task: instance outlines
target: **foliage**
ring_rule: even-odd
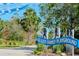
[[[74,30],[78,29],[79,25],[79,21],[78,23],[79,19],[79,16],[78,18],[79,14],[79,4],[72,4],[68,3],[70,4],[64,4],[66,3],[60,4],[61,3],[57,4],[54,4],[49,3],[45,4],[40,4],[41,12],[40,13],[41,17],[45,20],[44,21],[43,25],[48,28],[52,30],[53,31],[52,29],[55,28],[59,27],[63,30],[61,31],[65,33],[68,33],[66,32],[68,28],[69,29],[71,30],[72,29],[76,29]],[[57,53],[61,52],[61,47],[59,46],[55,47],[57,48],[56,52],[57,50]],[[54,34],[56,34],[55,32]],[[63,35],[64,35],[64,34],[63,33]]]
[[[38,55],[42,54],[45,49],[44,50],[44,45],[42,44],[38,44],[36,49],[34,50],[34,54]]]
[[[24,18],[22,19],[20,18],[16,15],[12,16],[12,17],[9,21],[5,21],[1,19],[0,20],[0,38],[4,39],[2,40],[5,41],[6,46],[7,44],[11,45],[14,43],[8,41],[16,41],[14,42],[19,41],[23,41],[21,42],[25,41],[26,43],[27,44],[34,44],[34,40],[31,39],[34,39],[37,35],[37,33],[36,33],[38,30],[38,26],[40,22],[41,21],[39,16],[37,16],[36,12],[31,8],[30,8],[26,9],[26,11],[24,13]],[[29,40],[30,43],[26,42],[30,39],[30,42]],[[15,42],[14,44],[16,44]],[[31,42],[32,40],[32,43]]]
[[[29,42],[34,41],[31,39],[34,39],[37,34],[36,33],[38,30],[38,26],[41,20],[40,21],[40,17],[38,17],[36,13],[32,8],[28,8],[24,13],[24,18],[20,20],[22,21],[20,22],[22,27],[28,34],[28,39],[27,37],[28,41]]]
[[[51,30],[48,35],[48,38],[51,39],[53,38],[53,32]]]
[[[62,51],[63,53],[64,46],[62,45],[55,45],[57,46],[53,46],[53,48],[57,54],[61,54]]]
[[[24,14],[25,18],[21,20],[21,24],[23,27],[25,31],[30,31],[32,30],[30,29],[35,30],[37,31],[39,22],[40,22],[40,18],[36,15],[36,12],[32,9],[30,8],[26,10]]]

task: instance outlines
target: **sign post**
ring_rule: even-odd
[[[71,32],[71,37],[74,38],[74,29],[72,29]],[[74,56],[74,46],[72,46],[72,56]]]
[[[66,51],[67,53],[72,55],[73,57],[74,55],[74,46],[67,44],[66,45]],[[74,29],[68,29],[67,32],[67,36],[69,36],[73,38],[74,40]]]

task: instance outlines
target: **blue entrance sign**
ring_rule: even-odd
[[[48,39],[41,37],[37,37],[37,40],[36,41],[41,44],[49,45],[53,45],[64,44],[69,44],[74,46],[78,48],[79,48],[79,40],[77,39],[75,39],[71,37],[66,37],[60,38]]]

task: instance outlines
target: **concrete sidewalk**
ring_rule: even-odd
[[[1,47],[0,51],[0,56],[33,56],[32,51],[33,53],[33,51],[36,47],[36,45],[32,45],[34,46],[26,46],[13,48],[6,48],[2,49]]]

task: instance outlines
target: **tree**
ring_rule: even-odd
[[[21,24],[23,28],[28,34],[28,40],[29,42],[32,38],[31,35],[32,37],[32,33],[34,33],[34,36],[38,30],[38,26],[41,20],[40,19],[37,15],[35,11],[31,8],[27,9],[26,9],[25,13],[24,11],[24,17],[26,17],[21,20]]]
[[[78,14],[79,10],[79,5],[77,4],[68,4],[66,5],[65,3],[64,8],[68,7],[67,8],[67,10],[64,10],[68,12],[65,12],[67,16],[66,18],[69,17],[68,21],[69,25],[70,35],[68,36],[72,36],[74,39],[74,33],[75,27],[77,30],[79,24],[78,20],[79,21],[78,15],[79,17],[79,12]],[[72,51],[71,49],[69,50],[73,53],[71,54],[74,55],[74,47],[72,45]],[[76,28],[76,27],[77,27],[77,28]]]
[[[24,35],[23,37],[24,31],[20,23],[20,19],[17,17],[12,17],[12,18],[9,22],[9,30],[10,32],[9,39],[19,41],[23,41],[24,39]]]
[[[79,19],[79,16],[78,18],[79,14],[79,5],[77,4],[44,4],[42,5],[41,6],[41,12],[43,15],[42,15],[45,20],[45,24],[46,22],[45,26],[48,27],[52,28],[54,25],[53,23],[56,22],[55,24],[56,28],[58,26],[60,26],[62,30],[64,30],[65,33],[67,29],[70,29],[71,30],[76,28],[77,29],[79,25],[79,21],[78,23]],[[54,19],[53,18],[55,18],[55,22]],[[42,12],[43,12],[44,13],[42,13]],[[53,25],[53,26],[52,27],[52,25]]]
[[[41,9],[41,16],[45,19],[44,26],[52,30],[53,29],[55,28],[55,34],[54,32],[56,38],[57,36],[57,34],[58,30],[57,30],[60,25],[61,19],[60,12],[61,14],[60,10],[61,11],[60,9],[62,9],[58,7],[60,6],[57,6],[61,4],[53,4],[47,3],[49,4],[42,4],[40,5]],[[61,52],[61,48],[58,48],[56,49],[58,54],[59,53]],[[57,47],[59,47],[58,44]],[[59,36],[59,35],[58,34],[58,36]]]
[[[0,21],[0,38],[2,38],[2,31],[5,23],[4,22],[1,18]]]

